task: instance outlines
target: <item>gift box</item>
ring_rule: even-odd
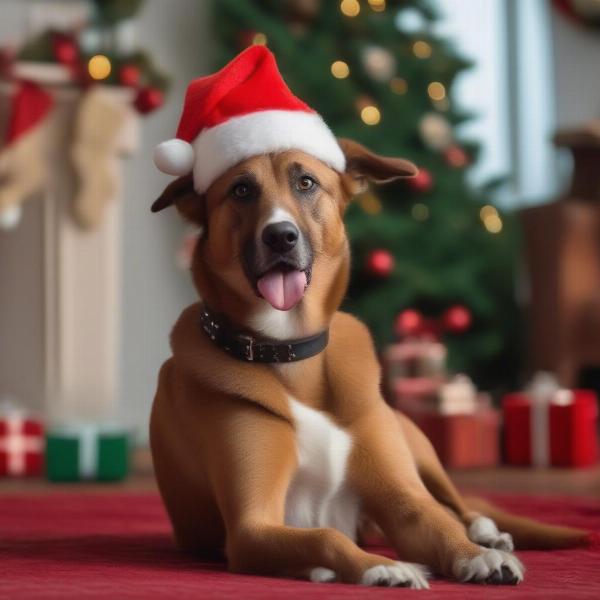
[[[129,449],[130,445],[129,434],[126,430],[114,427],[91,425],[86,424],[55,428],[48,432],[46,439],[46,471],[48,479],[56,482],[89,480],[104,481],[116,481],[124,479],[129,471]]]
[[[563,467],[584,467],[594,465],[598,460],[598,436],[597,431],[598,403],[596,395],[592,390],[571,390],[551,389],[541,390],[538,385],[528,391],[509,394],[503,400],[504,429],[506,461],[513,465],[544,467],[550,466]]]
[[[430,440],[443,464],[450,468],[495,467],[499,461],[500,416],[499,411],[489,407],[482,407],[474,412],[459,414],[443,414],[431,411],[424,412],[410,416]]]
[[[27,415],[24,411],[11,409],[0,414],[0,477],[13,476],[37,476],[42,474],[44,460],[44,429],[41,421],[31,416]]]

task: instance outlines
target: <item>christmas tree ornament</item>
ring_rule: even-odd
[[[155,87],[149,86],[139,90],[134,102],[134,105],[138,111],[143,114],[146,114],[151,112],[162,106],[164,100],[164,96],[161,90]]]
[[[110,60],[106,55],[98,54],[91,57],[88,62],[88,73],[93,80],[100,81],[108,78],[112,69],[112,65]]]
[[[421,11],[411,7],[407,7],[399,10],[394,18],[394,26],[401,32],[407,34],[414,34],[422,32],[426,27],[427,23]]]
[[[461,168],[465,167],[468,163],[468,157],[466,153],[462,147],[457,144],[452,144],[446,148],[444,152],[444,157],[448,165],[449,165],[455,168]]]
[[[394,76],[396,69],[396,61],[393,55],[386,49],[382,47],[373,45],[369,45],[362,51],[362,60],[365,71],[376,81],[384,82],[388,81]]]
[[[128,431],[120,427],[91,424],[73,424],[65,426],[51,428],[46,437],[46,470],[48,479],[53,482],[94,480],[101,481],[116,481],[123,480],[129,472],[130,437]]]
[[[107,88],[93,87],[82,98],[76,119],[71,155],[78,177],[79,186],[73,202],[73,216],[78,225],[83,229],[90,230],[97,228],[101,222],[107,202],[119,196],[120,189],[119,162],[123,154],[133,151],[136,143],[136,134],[130,130],[135,120],[129,101]]]
[[[421,138],[426,146],[434,150],[443,150],[447,149],[451,146],[453,138],[452,130],[446,118],[438,113],[430,112],[425,114],[419,123],[419,130]]]
[[[47,121],[54,104],[52,96],[38,85],[27,82],[21,82],[11,98],[10,112],[3,146],[0,150],[0,227],[13,228],[18,224],[21,213],[21,203],[43,188],[48,176],[45,157],[44,157]]]
[[[387,278],[392,272],[394,268],[394,263],[395,263],[393,255],[388,251],[384,249],[374,249],[367,255],[366,264],[367,272],[372,276],[383,279]]]
[[[0,413],[0,477],[10,477],[37,476],[41,475],[44,463],[44,429],[41,421],[17,407],[3,407]]]
[[[444,329],[449,332],[456,334],[463,333],[471,327],[472,321],[472,315],[470,310],[463,305],[454,305],[446,310],[442,318],[442,324]]]
[[[423,316],[419,311],[412,309],[405,309],[398,314],[394,323],[394,331],[397,337],[401,338],[406,337],[410,337],[418,335],[424,330],[425,320]]]
[[[427,169],[423,168],[419,168],[419,171],[416,176],[412,178],[407,180],[407,184],[412,191],[416,193],[423,194],[428,192],[432,190],[434,185],[434,180],[432,174]]]
[[[133,64],[125,64],[119,69],[119,73],[118,77],[121,84],[128,87],[135,87],[139,85],[141,78],[141,73],[140,69],[137,65]]]
[[[57,62],[67,66],[72,65],[79,59],[79,47],[75,40],[70,36],[62,34],[56,34],[53,39],[52,47],[54,56]]]
[[[202,193],[229,168],[251,156],[293,148],[311,154],[340,172],[345,171],[345,157],[335,137],[318,114],[293,95],[281,77],[273,55],[266,47],[254,45],[248,48],[214,76],[193,80],[188,87],[182,114],[175,138],[159,144],[154,151],[154,162],[158,169],[168,174],[181,176],[193,172],[195,191]],[[226,97],[228,102],[221,102]]]

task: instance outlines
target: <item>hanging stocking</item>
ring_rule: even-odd
[[[10,101],[9,115],[4,142],[0,148],[0,228],[9,229],[16,227],[21,217],[21,206],[24,201],[42,189],[47,179],[47,169],[44,154],[44,141],[46,118],[53,106],[52,96],[36,84],[29,82],[20,82]]]

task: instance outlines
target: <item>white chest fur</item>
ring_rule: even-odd
[[[359,505],[358,498],[345,484],[348,459],[351,451],[352,441],[348,433],[337,426],[323,413],[310,408],[295,400],[290,398],[291,409],[295,422],[299,466],[287,493],[285,517],[286,524],[297,527],[334,527],[352,539],[356,539]]]

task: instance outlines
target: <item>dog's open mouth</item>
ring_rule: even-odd
[[[300,302],[310,282],[310,270],[299,270],[286,263],[279,263],[259,277],[256,284],[259,294],[277,310],[286,311],[291,309]]]

